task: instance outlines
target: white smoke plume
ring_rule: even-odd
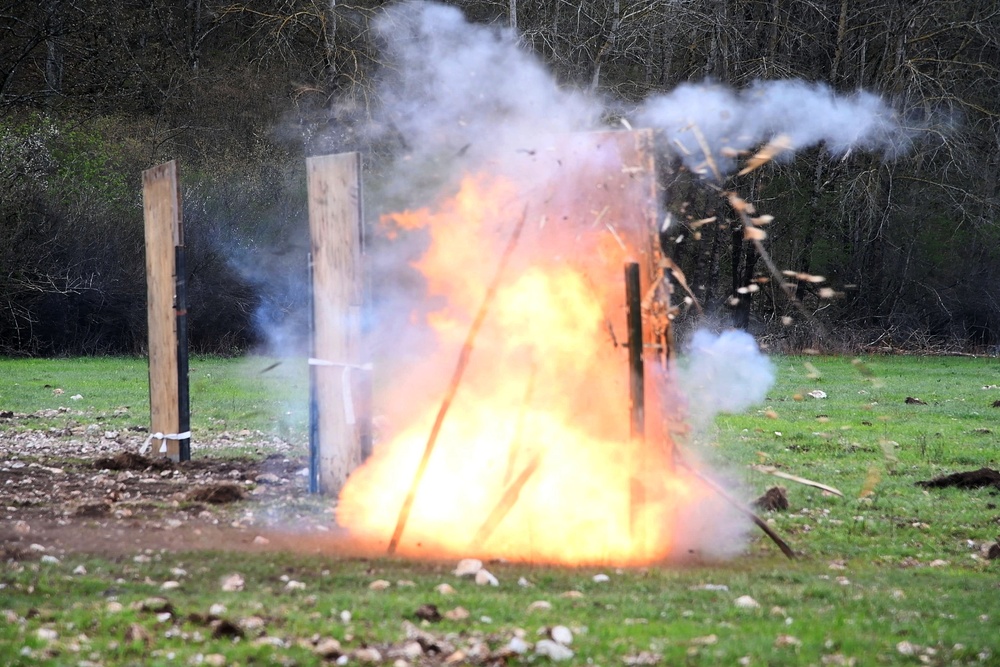
[[[690,407],[690,417],[697,427],[705,428],[719,413],[739,413],[764,400],[775,379],[775,370],[768,358],[762,353],[753,337],[743,331],[731,330],[716,334],[702,329],[694,334],[687,352],[687,363],[679,367],[680,387]]]
[[[880,97],[863,90],[844,96],[825,84],[793,80],[757,81],[746,90],[737,90],[715,83],[685,83],[666,94],[653,96],[643,103],[636,114],[637,124],[662,131],[670,149],[678,153],[689,167],[704,160],[707,148],[723,174],[732,171],[736,167],[735,155],[748,150],[780,134],[787,137],[789,153],[823,143],[832,155],[842,155],[853,149],[881,151],[891,156],[907,149],[910,144],[910,136],[900,124],[898,114]]]

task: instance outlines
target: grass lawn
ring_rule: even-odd
[[[33,415],[28,419],[17,420],[18,426],[34,428],[64,428],[96,423],[105,428],[118,429],[149,425],[148,362],[143,358],[95,357],[91,358],[0,360],[0,410]],[[191,422],[196,448],[198,438],[209,439],[225,431],[252,430],[304,443],[307,429],[308,412],[305,400],[308,389],[308,371],[304,360],[280,360],[258,357],[229,358],[211,357],[192,357],[189,363],[189,388],[191,399]],[[13,423],[0,420],[0,430],[13,427]]]
[[[1000,665],[1000,560],[987,560],[986,548],[1000,536],[1000,489],[925,489],[914,483],[947,473],[999,466],[1000,364],[994,359],[903,357],[874,357],[857,364],[842,358],[782,357],[774,359],[779,376],[766,401],[743,414],[720,416],[715,431],[690,445],[750,500],[777,483],[787,488],[789,510],[762,514],[800,555],[790,562],[758,531],[742,555],[725,562],[642,568],[562,568],[506,563],[487,563],[501,586],[479,586],[451,574],[456,564],[298,552],[146,552],[108,558],[72,553],[48,560],[12,560],[0,566],[0,665],[73,665],[320,664],[323,646],[331,663],[342,653],[351,665],[376,657],[361,648],[376,649],[383,664],[504,664],[547,663],[550,658],[502,654],[515,635],[534,645],[551,626],[564,625],[574,633],[569,664],[756,665]],[[101,422],[119,428],[149,424],[145,361],[129,359],[70,359],[62,360],[0,360],[0,411],[38,415],[30,420],[0,420],[1,438],[24,428],[59,429]],[[272,360],[198,358],[191,362],[192,420],[196,444],[227,430],[248,429],[305,440],[305,369],[289,362],[263,373]],[[839,488],[842,498],[749,468],[759,463]],[[430,604],[453,617],[422,624],[416,610]],[[245,580],[241,591],[224,591],[220,582],[235,572]],[[406,653],[407,631],[420,647],[420,655]],[[5,508],[5,522],[16,521],[16,508]],[[369,587],[378,579],[390,584],[382,591]],[[455,589],[450,595],[435,589],[445,582]]]

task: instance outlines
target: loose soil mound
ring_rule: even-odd
[[[984,467],[977,470],[950,474],[925,481],[915,482],[919,486],[933,488],[955,487],[967,489],[978,488],[986,486],[995,486],[1000,490],[1000,472]]]

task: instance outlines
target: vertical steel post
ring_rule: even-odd
[[[187,433],[190,429],[189,361],[188,356],[186,276],[185,246],[178,244],[175,248],[175,306],[177,341],[178,405],[178,433]],[[179,461],[190,461],[190,438],[179,440]]]
[[[317,367],[310,362],[309,370],[309,492],[314,494],[320,492],[319,479],[320,475],[319,446],[319,415],[317,391]],[[310,359],[314,358],[316,353],[315,292],[313,280],[314,266],[313,253],[309,252],[307,256],[309,301],[308,335],[308,355]]]

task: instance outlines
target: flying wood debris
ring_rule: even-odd
[[[746,167],[737,174],[743,176],[765,164],[781,153],[792,148],[792,143],[791,138],[786,135],[782,134],[773,138],[759,151],[748,160]]]
[[[825,276],[814,275],[802,272],[798,272],[790,270],[785,270],[781,273],[786,276],[802,282],[817,283],[821,283],[826,281]]]

